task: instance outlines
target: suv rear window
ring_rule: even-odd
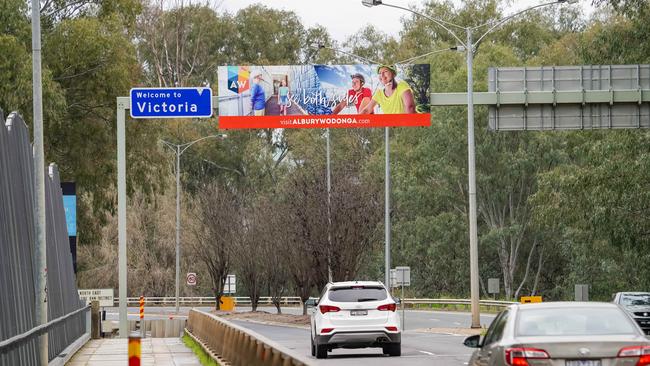
[[[650,305],[650,293],[646,293],[642,294],[624,294],[621,296],[620,303],[626,306],[646,306]]]
[[[330,289],[328,296],[330,301],[339,302],[364,302],[385,300],[387,297],[387,291],[382,287],[351,286],[346,287],[339,287]]]

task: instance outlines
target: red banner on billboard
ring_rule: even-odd
[[[405,127],[430,126],[430,114],[370,114],[368,115],[338,115],[334,116],[330,115],[321,116],[317,115],[299,116],[259,116],[255,117],[237,116],[227,116],[219,118],[219,129],[264,128],[355,128],[378,127]]]
[[[282,128],[346,128],[430,126],[429,99],[429,64],[419,65],[316,65],[282,66],[222,66],[218,68],[219,112],[219,128],[227,129]]]

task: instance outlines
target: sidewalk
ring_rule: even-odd
[[[200,362],[194,353],[184,344],[180,338],[147,338],[142,340],[141,347],[141,365],[186,366],[200,366]],[[80,350],[75,355],[66,365],[71,366],[94,365],[98,366],[121,365],[128,365],[128,358],[127,339],[102,339],[98,340],[91,340]]]

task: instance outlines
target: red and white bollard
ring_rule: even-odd
[[[145,339],[145,334],[144,313],[144,302],[145,304],[144,296],[140,296],[139,309],[140,322],[141,332],[141,337]]]

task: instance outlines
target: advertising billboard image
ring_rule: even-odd
[[[430,76],[428,64],[406,65],[305,65],[283,66],[222,66],[218,68],[219,129],[266,128],[344,128],[402,126],[430,126],[429,95]]]

